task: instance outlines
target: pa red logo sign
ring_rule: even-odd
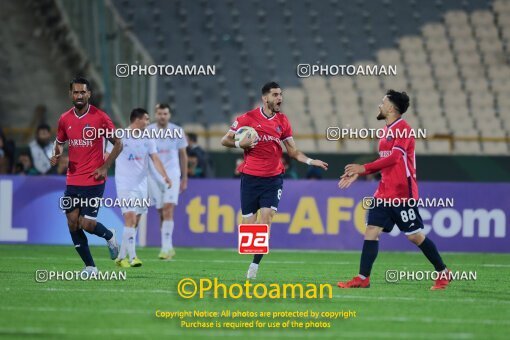
[[[266,224],[240,224],[238,230],[238,248],[239,254],[267,254],[269,251],[269,226]]]

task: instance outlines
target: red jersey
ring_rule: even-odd
[[[57,142],[62,143],[68,141],[68,147],[69,163],[66,182],[67,185],[84,186],[90,186],[104,183],[104,180],[96,180],[93,175],[93,172],[104,164],[104,138],[96,133],[87,134],[86,138],[84,138],[84,129],[90,131],[99,131],[99,129],[113,131],[115,128],[109,116],[104,112],[89,104],[88,111],[81,116],[75,114],[74,107],[62,114],[58,122],[57,137]]]
[[[242,173],[260,177],[272,177],[284,173],[285,169],[281,161],[282,155],[282,149],[281,142],[292,137],[292,128],[285,114],[281,113],[277,113],[269,118],[264,112],[262,107],[261,107],[245,113],[237,118],[229,130],[235,133],[240,127],[249,126],[255,129],[260,139],[258,143],[254,148],[244,151],[244,161],[238,166],[238,171]]]
[[[373,197],[380,198],[411,198],[418,199],[418,189],[416,179],[415,146],[415,141],[414,134],[409,124],[401,118],[400,118],[384,128],[384,137],[379,140],[379,152],[380,158],[373,162],[364,165],[366,170],[365,174],[376,172],[380,170],[382,178],[376,191]]]

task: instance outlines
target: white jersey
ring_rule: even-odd
[[[126,191],[133,190],[140,187],[147,188],[147,178],[149,171],[149,155],[158,153],[156,147],[154,140],[147,138],[129,138],[127,137],[122,139],[123,149],[115,161],[115,179],[117,191]],[[107,152],[111,152],[111,150],[107,150]]]
[[[186,148],[188,144],[182,128],[172,123],[168,123],[167,129],[171,130],[173,138],[160,138],[154,139],[156,144],[158,155],[165,169],[168,176],[174,180],[179,179],[181,175],[179,155],[179,149]],[[152,177],[161,182],[161,176],[154,167],[151,161],[150,166],[151,170],[150,173]],[[156,123],[148,125],[147,129],[151,129],[156,130],[160,129]],[[182,136],[182,137],[177,134],[179,130]],[[175,182],[174,185],[178,185]]]

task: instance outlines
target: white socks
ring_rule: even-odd
[[[128,229],[132,229],[125,226],[124,225],[123,230],[122,239],[120,247],[120,249],[118,257],[119,259],[123,259],[126,257],[127,253],[128,235],[129,234],[125,231]]]
[[[119,254],[119,258],[124,259],[129,253],[129,259],[131,260],[136,257],[135,245],[136,243],[136,232],[137,232],[136,228],[124,226],[122,241]]]
[[[135,248],[136,242],[136,237],[137,229],[135,228],[127,228],[129,231],[128,242],[127,247],[130,261],[133,260],[136,256],[136,252]]]
[[[174,227],[174,222],[175,221],[171,220],[170,221],[164,220],[162,223],[161,231],[161,235],[162,251],[166,252],[173,248],[172,238]]]

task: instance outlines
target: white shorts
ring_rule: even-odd
[[[121,210],[122,214],[129,212],[134,212],[138,215],[147,213],[148,207],[144,202],[149,198],[148,196],[147,187],[138,186],[138,188],[128,189],[117,189],[117,197],[121,200]]]
[[[157,209],[161,209],[165,203],[169,203],[177,205],[178,203],[180,183],[180,178],[176,177],[170,177],[171,183],[172,181],[172,185],[169,189],[166,185],[163,189],[162,184],[158,184],[150,175],[148,181],[149,192],[149,196],[151,200],[151,205],[155,205]]]

